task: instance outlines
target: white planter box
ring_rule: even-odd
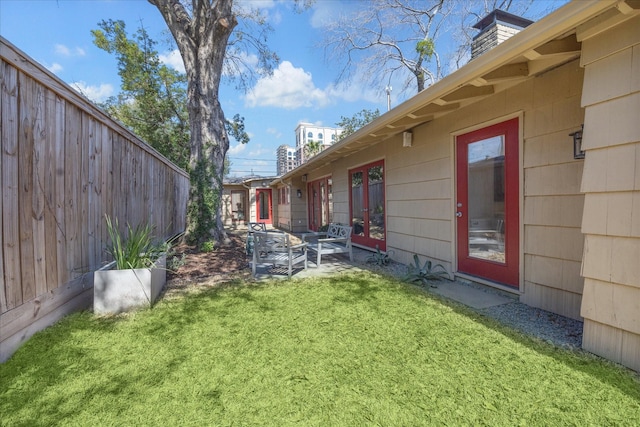
[[[115,314],[145,307],[151,307],[159,296],[166,282],[166,256],[162,256],[156,264],[156,268],[117,270],[101,270],[94,272],[94,314]]]

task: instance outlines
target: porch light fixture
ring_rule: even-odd
[[[302,193],[301,189],[297,189],[296,196],[297,194],[297,198],[301,198],[302,197]]]
[[[582,148],[582,144],[583,130],[584,125],[582,125],[580,130],[568,135],[573,137],[573,143],[574,159],[585,159],[585,152]]]

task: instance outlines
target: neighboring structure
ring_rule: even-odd
[[[273,190],[268,184],[276,177],[253,177],[228,178],[224,181],[222,198],[223,220],[225,227],[233,229],[244,228],[248,222],[264,222],[267,224],[274,224],[274,199]],[[281,193],[285,191],[278,191],[276,202],[280,202]]]
[[[294,231],[314,229],[330,221],[354,226],[353,244],[368,248],[393,251],[395,260],[409,264],[414,253],[446,266],[455,275],[515,293],[523,303],[584,321],[583,348],[640,371],[640,119],[640,4],[634,0],[575,0],[525,29],[273,182],[271,186],[297,195],[276,215],[278,227]]]
[[[495,10],[472,26],[480,31],[474,38],[471,47],[471,60],[508,39],[534,22],[501,10]]]
[[[296,159],[296,149],[292,147],[285,145],[280,145],[277,150],[277,175],[282,175],[294,169],[298,165]]]
[[[329,127],[316,126],[309,123],[299,123],[295,130],[296,138],[296,156],[297,166],[298,166],[304,163],[311,157],[317,153],[310,152],[308,147],[311,142],[319,143],[319,152],[329,147],[338,140],[338,136],[342,133],[342,129]]]

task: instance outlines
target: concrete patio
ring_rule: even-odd
[[[320,266],[316,265],[315,256],[308,256],[308,269],[295,268],[291,279],[300,279],[325,275],[363,272],[371,270],[400,277],[406,272],[406,266],[396,263],[387,268],[377,267],[367,263],[367,259],[373,252],[356,247],[353,247],[353,262],[350,262],[346,255],[323,255]],[[450,281],[445,280],[440,283],[438,287],[432,287],[428,289],[434,293],[476,309],[483,309],[518,301],[517,296],[484,287],[469,286],[468,282],[458,280]],[[273,279],[287,279],[287,269],[281,266],[273,267],[267,264],[258,264],[256,271],[256,279],[260,280]],[[253,259],[249,258],[250,264]]]

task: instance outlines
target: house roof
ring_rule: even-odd
[[[285,174],[272,183],[286,181],[328,164],[338,159],[365,149],[373,144],[377,144],[415,127],[432,121],[457,110],[580,57],[581,53],[581,41],[634,16],[640,12],[640,0],[574,0],[551,14],[532,24],[496,47],[472,60],[467,64],[381,116],[352,134],[313,157],[308,162]]]
[[[235,177],[228,177],[224,179],[223,185],[236,185],[249,184],[255,181],[263,181],[268,182],[272,181],[278,177],[276,176],[259,176],[251,175],[253,176]]]

